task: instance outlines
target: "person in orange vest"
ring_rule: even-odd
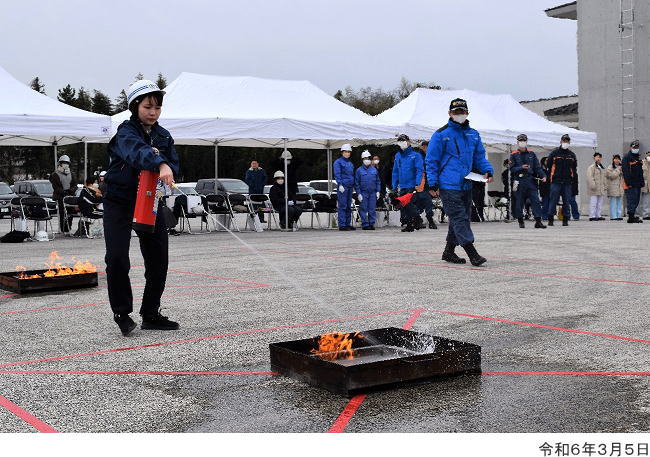
[[[627,202],[628,218],[628,223],[643,223],[642,219],[635,215],[640,198],[641,188],[643,188],[645,183],[643,174],[642,161],[640,157],[640,144],[638,140],[631,141],[629,152],[623,157],[622,164],[622,171],[624,179],[624,191]]]

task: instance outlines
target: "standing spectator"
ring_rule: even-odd
[[[590,221],[598,221],[606,219],[601,216],[603,200],[607,192],[607,180],[606,171],[601,162],[603,156],[598,152],[594,152],[594,163],[587,168],[587,185],[589,190],[590,200]]]
[[[400,196],[416,192],[416,186],[419,186],[422,181],[423,173],[423,157],[411,147],[410,138],[404,134],[400,134],[397,139],[397,144],[401,151],[396,154],[392,175],[392,184],[394,188],[399,189]],[[404,205],[401,209],[402,232],[413,232],[417,223],[415,219],[419,219],[418,210],[414,203],[418,198],[416,194],[408,204]]]
[[[288,228],[295,230],[293,226],[298,220],[303,210],[299,206],[295,204],[295,199],[296,193],[292,191],[291,187],[288,187],[288,194],[287,205],[285,209],[285,174],[281,171],[276,171],[274,174],[274,179],[275,181],[269,192],[269,197],[274,209],[278,212],[280,228],[284,229],[287,228],[284,222],[288,219]],[[285,211],[286,208],[288,212]]]
[[[644,185],[641,190],[641,201],[639,206],[641,214],[644,220],[650,220],[650,151],[648,151],[643,162],[642,169],[643,169]]]
[[[570,145],[570,138],[568,134],[561,136],[561,145],[550,153],[547,159],[547,166],[549,170],[549,179],[551,183],[548,213],[548,225],[553,227],[555,209],[561,195],[563,202],[563,218],[562,225],[567,227],[571,215],[569,202],[572,200],[572,187],[574,182],[577,182],[577,159],[575,154],[569,149]]]
[[[363,230],[375,230],[374,225],[376,221],[376,204],[380,194],[381,182],[378,171],[372,164],[369,151],[365,150],[361,156],[363,164],[355,171],[355,187],[360,207],[360,216]]]
[[[416,197],[415,204],[418,211],[418,215],[415,228],[419,229],[423,227],[423,223],[420,214],[425,213],[428,223],[428,229],[438,229],[433,219],[433,213],[434,207],[433,200],[429,192],[428,181],[426,175],[426,171],[423,171],[422,179],[419,185],[415,187],[417,194],[413,197]],[[423,162],[426,155],[426,151],[428,147],[429,141],[422,141],[418,149],[423,156]]]
[[[536,184],[535,179],[546,181],[546,175],[541,166],[534,152],[528,149],[528,139],[526,134],[520,134],[517,138],[518,149],[512,152],[511,157],[511,174],[513,175],[516,188],[516,197],[515,216],[519,223],[519,228],[525,228],[523,213],[524,204],[528,199],[532,208],[533,214],[535,218],[535,228],[540,228],[545,229],[546,227],[541,221],[542,213],[538,191]]]
[[[439,194],[449,219],[449,228],[445,248],[441,259],[453,263],[465,263],[465,259],[460,258],[454,251],[456,246],[462,246],[474,266],[479,266],[486,262],[485,258],[479,255],[474,246],[474,240],[470,220],[472,183],[464,177],[474,168],[484,175],[488,183],[492,181],[493,169],[486,157],[486,153],[479,132],[471,128],[467,119],[469,113],[467,102],[462,99],[453,99],[448,112],[450,118],[447,125],[437,130],[431,138],[426,157],[426,169],[431,189],[430,193],[435,199]]]
[[[550,183],[547,178],[546,180],[537,180],[539,193],[542,201],[541,205],[542,207],[542,217],[545,221],[547,218],[549,203],[550,187]],[[545,155],[540,161],[540,166],[542,167],[542,171],[548,176],[548,170],[546,165],[547,161],[547,157]]]
[[[265,170],[260,167],[258,161],[254,160],[251,163],[251,167],[246,171],[244,180],[249,188],[249,195],[254,194],[264,194],[264,187],[267,181],[267,176]],[[265,222],[263,212],[258,211],[260,222]],[[254,206],[263,206],[263,204],[257,204]]]
[[[66,155],[62,155],[59,159],[57,168],[54,172],[50,174],[49,179],[53,187],[53,199],[57,201],[59,220],[60,232],[65,233],[70,232],[72,217],[66,218],[63,200],[64,196],[74,196],[77,187],[76,182],[70,170],[70,158]]]
[[[285,157],[287,164],[287,172],[286,179],[291,192],[298,194],[299,169],[302,163],[298,158],[294,158],[289,150],[284,150],[280,156],[271,163],[273,170],[280,171],[284,174],[285,168]]]
[[[338,186],[337,200],[338,212],[338,223],[340,231],[351,231],[356,230],[352,225],[352,215],[351,206],[354,187],[354,166],[350,159],[352,148],[350,144],[344,144],[341,148],[341,157],[334,162],[333,169],[334,176]]]
[[[639,203],[641,190],[645,185],[643,173],[642,162],[639,156],[640,148],[640,144],[638,140],[634,140],[630,146],[630,151],[624,157],[622,161],[622,170],[624,181],[625,196],[627,201],[628,223],[643,223],[642,219],[635,215],[636,210]]]
[[[612,164],[607,169],[607,193],[610,200],[610,220],[622,220],[623,209],[622,208],[622,199],[624,191],[623,184],[621,161],[621,156],[617,154],[613,156]]]

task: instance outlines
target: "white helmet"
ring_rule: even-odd
[[[59,163],[64,162],[70,163],[70,159],[68,155],[61,155],[58,161]]]
[[[283,172],[281,171],[276,171],[274,174],[273,178],[275,179],[278,178],[284,178],[285,176]]]
[[[345,144],[341,147],[341,151],[352,151],[352,148],[350,144]]]
[[[364,150],[361,155],[362,160],[363,159],[366,158],[371,157],[371,155],[369,151],[368,150]]]
[[[38,241],[49,241],[48,235],[46,231],[40,230],[35,234],[35,240]]]
[[[292,159],[292,155],[289,150],[284,150],[280,157],[280,158],[284,159],[288,159],[288,160]]]
[[[99,175],[101,177],[105,176],[107,172],[105,171],[101,171]]]
[[[146,94],[157,92],[161,93],[164,96],[166,92],[160,89],[157,84],[149,80],[142,79],[135,82],[128,88],[127,95],[127,103],[129,107],[130,107],[133,100]]]

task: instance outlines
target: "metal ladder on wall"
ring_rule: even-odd
[[[635,30],[634,32],[635,21],[634,0],[620,0],[620,22],[619,26],[620,40],[622,91],[621,97],[622,105],[622,136],[624,143],[629,144],[632,140],[636,139],[636,117],[635,94]]]

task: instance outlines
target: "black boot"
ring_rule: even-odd
[[[128,336],[131,332],[133,330],[136,328],[136,324],[131,317],[127,314],[114,314],[114,320],[118,325],[121,331],[124,336]]]
[[[401,230],[401,232],[412,232],[415,230],[413,225],[412,221],[409,221]]]
[[[536,217],[535,220],[535,226],[533,227],[538,228],[545,229],[546,227],[542,222],[540,217]]]
[[[643,223],[643,220],[636,216],[634,212],[628,212],[628,218],[627,222],[630,223]]]
[[[176,330],[179,328],[179,324],[177,322],[171,321],[166,317],[159,313],[152,315],[143,315],[142,320],[141,329],[154,330]]]
[[[562,226],[568,226],[569,219],[565,217],[566,218],[563,218],[562,222]]]
[[[442,254],[442,260],[452,263],[459,264],[465,264],[466,262],[465,258],[460,258],[455,252],[455,245],[447,241],[444,252]]]
[[[554,216],[549,216],[548,219],[548,226],[554,226]]]
[[[520,217],[519,219],[518,217],[519,228],[525,228],[525,226],[524,219]]]
[[[473,243],[468,243],[462,246],[466,252],[470,260],[471,264],[475,266],[479,266],[486,262],[485,258],[479,255],[474,246]]]
[[[437,225],[435,223],[433,219],[433,216],[427,216],[428,224],[428,228],[431,229],[437,229]]]
[[[423,219],[418,215],[413,218],[413,226],[415,230],[419,230],[425,227]]]

